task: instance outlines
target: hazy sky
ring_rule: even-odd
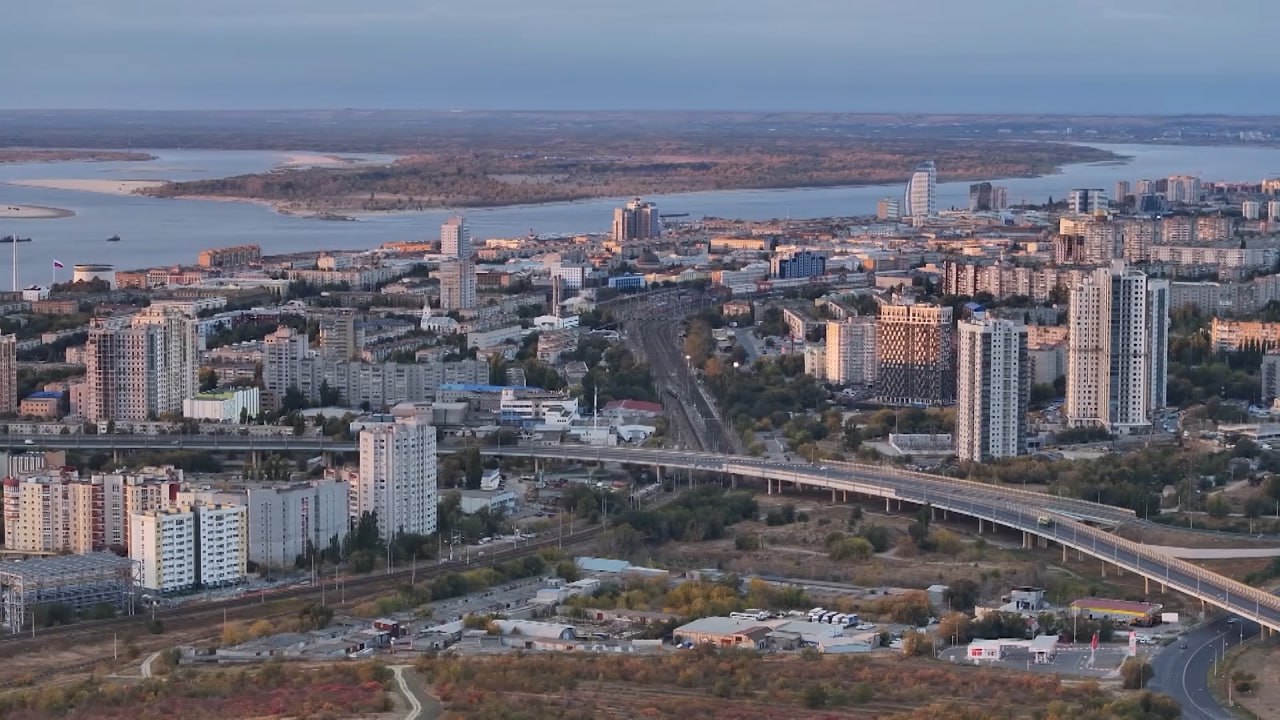
[[[5,3],[0,38],[0,108],[319,108],[702,109],[979,112],[1278,113],[1280,94],[1273,92],[1276,52],[1274,5],[1266,0],[1237,0],[1219,5],[1196,0],[533,0],[27,0]]]

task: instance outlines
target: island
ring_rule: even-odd
[[[496,206],[701,191],[870,185],[904,182],[918,162],[931,158],[938,164],[940,181],[1025,177],[1051,173],[1066,163],[1114,161],[1119,157],[1102,149],[1058,142],[926,139],[879,139],[809,136],[799,132],[771,133],[766,129],[721,135],[708,132],[683,137],[675,131],[648,137],[623,132],[611,140],[563,135],[513,149],[508,142],[479,142],[463,149],[441,139],[434,150],[418,152],[386,165],[293,167],[233,177],[169,183],[137,189],[138,193],[162,197],[230,199],[264,202],[287,214],[338,215],[357,212],[416,211],[434,208]]]
[[[5,204],[0,206],[0,219],[19,219],[23,220],[38,219],[53,219],[75,216],[75,212],[67,209],[33,205],[21,205]]]
[[[147,161],[156,159],[156,156],[144,152],[109,150],[75,149],[0,148],[0,164],[79,161],[86,162],[135,161]]]

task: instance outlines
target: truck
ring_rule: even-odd
[[[1052,527],[1054,524],[1054,520],[1048,516],[1042,515],[1038,517],[1038,524],[1042,527]]]

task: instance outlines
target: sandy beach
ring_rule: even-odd
[[[286,154],[277,167],[284,168],[292,168],[315,167],[346,165],[353,164],[353,160],[331,155],[326,155],[315,153],[296,152]]]
[[[0,205],[0,219],[49,219],[71,217],[76,213],[67,209],[30,205]]]
[[[129,195],[138,190],[157,187],[165,185],[168,181],[156,180],[85,179],[28,179],[12,181],[8,184],[59,190],[67,190],[102,193],[120,195]]]

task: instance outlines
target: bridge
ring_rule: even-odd
[[[1023,532],[1024,545],[1034,538],[1085,554],[1140,576],[1162,586],[1280,632],[1280,597],[1225,577],[1145,545],[1131,541],[1095,527],[1142,522],[1130,511],[1089,501],[878,466],[831,462],[825,465],[811,465],[711,453],[661,449],[572,445],[540,445],[524,444],[479,447],[484,455],[651,465],[656,469],[703,471],[764,480],[768,493],[781,492],[784,487],[830,490],[833,500],[850,493],[884,498],[887,508],[894,502],[929,508],[931,512],[954,513],[978,519],[980,533],[985,526],[1001,526]],[[0,448],[122,450],[126,449],[300,452],[355,452],[358,443],[313,437],[260,437],[233,435],[167,435],[157,436],[72,434],[68,435],[2,436]]]

